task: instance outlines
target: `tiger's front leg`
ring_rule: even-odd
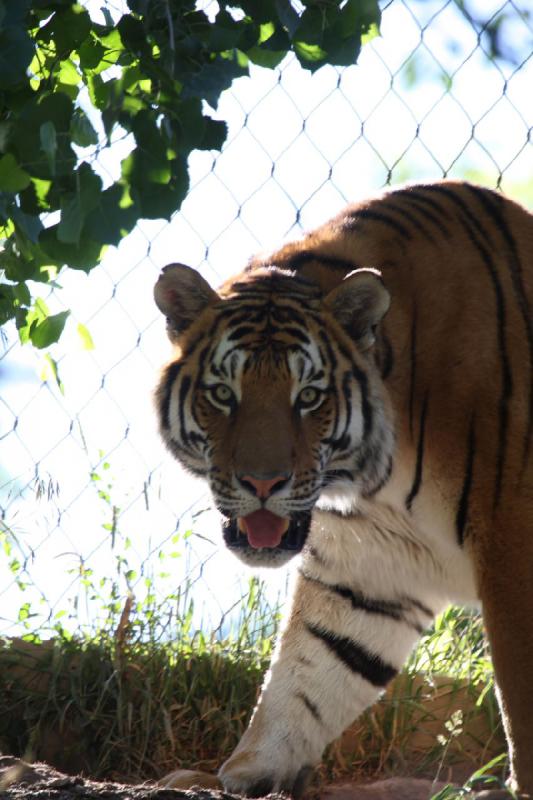
[[[368,706],[372,704],[401,667],[420,634],[430,623],[436,611],[434,597],[413,596],[414,575],[406,564],[396,564],[397,551],[385,552],[372,564],[372,553],[365,555],[356,547],[357,568],[350,583],[344,582],[341,568],[339,581],[333,580],[331,568],[313,547],[302,564],[295,589],[291,612],[277,648],[272,667],[266,678],[260,699],[248,728],[234,752],[221,768],[219,775],[226,790],[250,796],[261,796],[273,791],[287,791],[297,796],[305,787],[306,779],[320,760],[325,747],[333,740]],[[399,574],[405,591],[393,585]],[[382,588],[378,594],[374,585],[381,582]],[[371,576],[365,587],[364,572]]]

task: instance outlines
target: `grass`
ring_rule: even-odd
[[[239,740],[256,700],[263,675],[272,653],[272,616],[262,617],[260,583],[251,584],[253,602],[243,607],[239,626],[225,641],[193,632],[187,626],[170,638],[143,638],[138,618],[132,626],[132,602],[128,601],[114,629],[79,638],[58,635],[53,641],[39,643],[14,640],[0,650],[0,750],[34,760],[39,759],[70,772],[82,771],[94,778],[112,778],[133,781],[159,777],[177,766],[215,771]],[[391,775],[424,775],[447,781],[457,763],[472,772],[505,750],[479,618],[460,609],[449,609],[423,639],[404,670],[380,702],[359,719],[327,752],[319,776],[325,780]],[[501,776],[504,764],[496,762],[488,772]],[[438,800],[451,800],[452,795],[441,794]]]

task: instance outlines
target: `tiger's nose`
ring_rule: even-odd
[[[291,473],[285,473],[271,477],[262,477],[252,474],[237,476],[241,484],[247,489],[253,491],[258,498],[265,499],[275,492],[282,488],[288,482],[291,477]]]

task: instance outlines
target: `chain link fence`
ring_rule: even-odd
[[[5,554],[0,560],[1,632],[13,635],[39,630],[46,636],[57,627],[92,631],[119,618],[126,597],[131,593],[158,631],[170,634],[177,614],[193,628],[201,625],[225,636],[249,591],[248,578],[219,545],[204,487],[182,473],[163,451],[157,436],[151,396],[158,370],[169,354],[163,323],[152,301],[152,288],[161,267],[174,259],[197,267],[214,286],[243,265],[252,253],[272,247],[335,214],[344,205],[392,183],[460,176],[502,189],[508,195],[533,206],[533,15],[528,1],[392,0],[383,4],[381,35],[364,47],[357,66],[344,69],[326,67],[309,75],[289,56],[275,72],[256,68],[225,92],[214,115],[229,122],[229,137],[222,153],[196,152],[190,160],[191,192],[171,222],[144,222],[88,276],[80,272],[63,277],[46,301],[53,312],[69,307],[72,312],[62,343],[55,349],[60,385],[51,377],[49,364],[35,352],[18,344],[14,330],[5,330],[0,367],[0,422],[2,455],[0,476],[1,536]],[[127,138],[97,153],[102,176],[115,173],[129,145]],[[284,589],[286,575],[268,573],[268,590],[260,602],[267,613]]]

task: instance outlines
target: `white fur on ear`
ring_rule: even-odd
[[[341,283],[327,295],[324,302],[330,309],[336,319],[358,343],[361,349],[367,349],[375,342],[374,329],[388,311],[390,304],[390,295],[383,283],[379,271],[368,268],[355,270],[348,274]]]
[[[169,335],[182,333],[201,313],[207,306],[216,302],[220,299],[217,293],[211,288],[207,282],[196,270],[183,264],[173,263],[163,268],[162,272],[154,288],[154,297],[156,304],[168,321]]]

